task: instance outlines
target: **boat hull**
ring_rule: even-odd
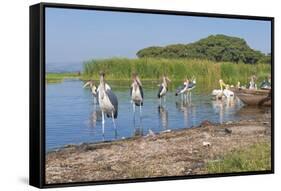
[[[235,94],[244,104],[254,106],[271,106],[271,90],[257,90],[239,89],[233,89],[232,92],[233,90]]]

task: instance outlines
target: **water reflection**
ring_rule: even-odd
[[[212,100],[212,107],[215,113],[218,114],[219,114],[219,123],[223,123],[225,120],[225,116],[229,116],[235,109],[237,107],[239,107],[240,103],[238,100],[233,97],[229,97],[229,98],[218,100]]]
[[[183,100],[179,101],[176,101],[176,107],[179,111],[183,113],[184,125],[184,126],[188,126],[189,122],[189,109],[191,108],[188,108],[192,105],[190,103]]]
[[[143,106],[139,105],[141,106],[136,106],[135,103],[132,102],[133,114],[133,126],[134,130],[133,132],[133,136],[143,136],[144,130],[143,132],[142,119],[142,108]],[[136,112],[136,110],[139,110],[139,112]]]
[[[102,120],[102,113],[100,109],[94,108],[93,112],[91,113],[89,121],[90,123],[90,127],[96,127],[97,125],[98,120],[100,123]]]
[[[167,130],[169,128],[168,119],[168,111],[164,106],[160,105],[159,107],[158,105],[158,111],[161,124],[161,126],[163,130]]]
[[[226,121],[233,120],[233,121],[248,117],[256,117],[255,110],[240,115],[236,114],[242,106],[237,99],[211,101],[211,96],[198,91],[200,89],[195,89],[194,95],[191,101],[182,100],[178,97],[174,96],[172,90],[167,93],[166,105],[160,106],[157,97],[157,90],[145,85],[144,92],[145,92],[144,103],[141,113],[137,106],[134,114],[130,96],[128,92],[128,86],[123,87],[111,85],[112,86],[118,98],[119,104],[119,114],[116,120],[117,130],[115,133],[114,127],[110,118],[106,118],[105,125],[105,140],[113,140],[135,136],[146,135],[151,131],[156,133],[165,130],[171,130],[195,126],[199,125],[203,120],[207,120],[217,123],[222,123]],[[101,112],[98,105],[93,103],[93,98],[91,92],[81,88],[84,84],[80,81],[71,81],[65,80],[63,83],[47,85],[46,96],[46,144],[47,150],[69,144],[77,144],[83,142],[99,142],[103,140],[102,133]]]

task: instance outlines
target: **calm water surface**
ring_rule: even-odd
[[[158,99],[156,98],[158,87],[154,87],[144,88],[144,105],[142,108],[142,117],[140,118],[139,107],[136,106],[135,121],[129,93],[129,85],[114,85],[114,82],[111,86],[119,101],[119,114],[116,120],[117,128],[117,137],[115,133],[111,118],[106,118],[105,125],[105,135],[104,140],[115,140],[134,136],[139,129],[142,129],[142,132],[145,136],[150,130],[157,132],[196,126],[200,124],[203,120],[208,120],[212,122],[219,123],[231,120],[238,120],[244,118],[251,118],[255,114],[247,115],[239,115],[238,112],[243,106],[238,100],[231,102],[212,101],[209,92],[200,92],[199,88],[195,88],[192,95],[192,99],[190,103],[183,103],[179,97],[174,96],[174,91],[168,92],[165,105],[160,107]],[[89,89],[82,89],[83,82],[78,80],[66,80],[62,83],[52,84],[46,84],[46,150],[48,151],[69,144],[78,144],[86,142],[99,142],[103,141],[101,121],[101,113],[98,105],[94,104],[94,101]]]

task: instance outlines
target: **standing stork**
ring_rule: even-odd
[[[166,75],[163,75],[162,84],[161,82],[160,86],[157,96],[158,97],[160,101],[160,105],[162,105],[162,98],[164,99],[164,103],[166,103],[166,96],[165,96],[168,90],[168,82],[172,82],[171,81]]]
[[[178,87],[175,94],[176,96],[181,95],[183,100],[185,101],[189,98],[191,101],[191,92],[196,86],[196,81],[194,77],[190,82],[187,78],[184,82],[182,86]]]
[[[135,106],[139,106],[140,110],[140,123],[141,121],[141,112],[142,112],[141,108],[143,105],[144,94],[143,93],[142,84],[137,74],[135,73],[133,73],[132,78],[133,81],[131,85],[130,92],[131,97],[133,105],[134,119],[134,124],[135,122]]]
[[[191,94],[192,90],[196,87],[196,79],[193,77],[190,82],[187,78],[186,85],[187,83],[187,91],[186,94],[187,92],[187,97],[191,102]]]
[[[97,96],[97,87],[95,85],[93,80],[89,80],[91,81],[86,82],[83,87],[84,88],[88,87],[89,86],[91,90],[91,92],[94,98],[94,101],[96,99],[98,103]]]
[[[105,115],[106,113],[107,117],[112,118],[112,121],[114,126],[115,132],[115,136],[117,136],[117,131],[115,121],[114,119],[117,118],[118,112],[118,100],[116,96],[106,85],[104,78],[105,74],[102,72],[100,72],[100,83],[98,87],[98,95],[99,105],[102,112],[102,128],[103,138],[104,136],[104,129],[105,119]]]

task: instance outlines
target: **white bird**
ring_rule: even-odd
[[[257,86],[255,82],[256,80],[256,76],[254,75],[250,77],[252,78],[251,79],[249,83],[248,88],[251,90],[256,90],[257,88]]]
[[[100,84],[98,88],[98,95],[99,105],[102,112],[102,132],[104,137],[104,129],[105,119],[105,115],[106,113],[107,117],[112,118],[112,121],[114,126],[115,132],[115,136],[117,135],[117,131],[115,121],[114,119],[117,118],[118,112],[118,100],[116,96],[111,90],[111,88],[107,88],[110,86],[106,86],[104,79],[105,74],[102,71],[100,74]]]
[[[166,103],[166,94],[168,90],[168,82],[172,82],[171,81],[166,75],[164,75],[162,80],[162,84],[161,82],[160,86],[157,96],[158,97],[160,101],[160,105],[162,105],[162,98],[164,99],[164,103]]]
[[[225,84],[221,78],[219,81],[220,89],[215,89],[212,91],[212,95],[216,97],[216,99],[222,99],[223,97],[230,98],[230,97],[234,97],[234,91],[233,93],[230,89],[229,91],[229,85]],[[223,88],[224,86],[225,88],[225,89]]]

